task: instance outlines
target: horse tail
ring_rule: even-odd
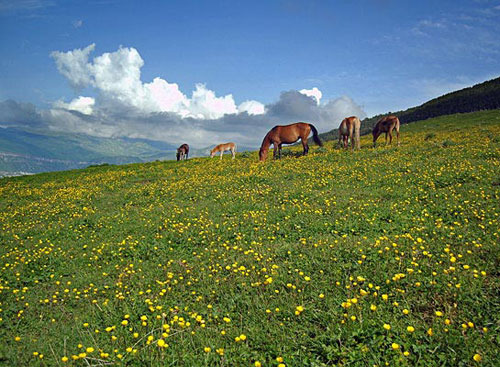
[[[361,122],[359,118],[356,118],[357,120],[354,125],[354,137],[356,149],[360,149],[360,136]]]
[[[313,139],[316,144],[320,146],[323,146],[323,144],[319,137],[318,132],[314,125],[310,124],[309,125],[313,133]]]

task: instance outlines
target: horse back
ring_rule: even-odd
[[[381,118],[377,123],[376,126],[379,130],[383,132],[388,131],[391,127],[395,127],[399,128],[400,123],[398,117],[393,115],[389,115],[391,116],[386,116]]]
[[[231,142],[228,143],[220,144],[215,147],[214,150],[216,152],[224,151],[234,149],[235,147],[235,143]]]
[[[356,116],[352,116],[344,119],[339,127],[339,129],[342,135],[347,135],[351,129],[359,129],[361,124],[360,119]]]

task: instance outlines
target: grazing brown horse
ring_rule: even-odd
[[[176,155],[177,161],[184,160],[188,160],[189,146],[188,144],[182,144],[178,149],[177,147],[177,151]]]
[[[372,132],[373,138],[373,145],[375,148],[376,141],[381,133],[385,133],[385,140],[387,145],[387,136],[389,135],[390,141],[389,139],[389,144],[393,143],[392,142],[392,133],[393,129],[397,129],[396,130],[397,143],[399,147],[399,134],[400,122],[397,116],[392,115],[383,117],[378,121],[374,127]]]
[[[270,130],[264,138],[259,153],[259,157],[260,161],[266,161],[267,156],[270,145],[273,144],[274,148],[273,155],[274,159],[281,158],[281,152],[282,144],[291,144],[301,139],[303,147],[303,155],[307,154],[309,149],[308,146],[308,137],[311,131],[313,132],[313,141],[320,146],[323,145],[318,135],[318,131],[312,124],[301,122],[288,125],[277,125]]]
[[[230,151],[232,154],[232,159],[236,158],[235,157],[236,149],[236,144],[232,142],[228,142],[230,143],[220,144],[214,147],[210,152],[210,157],[213,158],[216,153],[220,151],[220,159],[222,159],[224,151]]]
[[[348,147],[348,143],[349,137],[351,140],[351,148],[353,151],[356,146],[356,149],[360,149],[360,132],[361,122],[358,117],[352,116],[344,119],[341,123],[338,130],[339,132],[339,144],[340,146],[343,139],[343,144],[345,149],[349,148]]]

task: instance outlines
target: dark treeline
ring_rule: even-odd
[[[500,77],[457,91],[453,92],[431,100],[419,106],[410,108],[404,111],[390,112],[382,115],[378,115],[362,120],[361,134],[363,135],[371,132],[372,128],[377,121],[383,116],[391,114],[398,116],[402,124],[423,120],[444,115],[472,112],[482,110],[500,109]],[[325,133],[319,135],[322,140],[333,140],[338,139],[338,135],[337,128]],[[338,121],[337,126],[342,121]]]

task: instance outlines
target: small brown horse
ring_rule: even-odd
[[[216,153],[220,151],[220,159],[222,159],[224,151],[230,151],[232,154],[232,159],[236,158],[235,157],[236,149],[236,144],[232,142],[228,142],[230,143],[220,144],[214,147],[210,152],[210,157],[213,158]]]
[[[311,131],[313,132],[313,141],[320,146],[323,145],[318,135],[318,131],[312,124],[300,122],[288,125],[278,125],[272,128],[266,135],[263,140],[259,153],[259,157],[260,161],[266,161],[267,156],[270,145],[273,144],[274,148],[273,155],[274,159],[281,158],[281,152],[282,144],[291,144],[301,139],[303,147],[303,155],[307,154],[309,149],[308,144],[308,137]]]
[[[360,132],[361,122],[358,117],[352,116],[344,119],[341,123],[338,130],[339,134],[339,144],[340,146],[343,139],[343,145],[346,150],[348,147],[348,143],[349,137],[351,140],[351,147],[353,151],[356,146],[356,149],[360,149]]]
[[[385,133],[385,140],[387,145],[387,136],[389,135],[390,141],[389,139],[389,144],[393,143],[392,142],[392,133],[393,129],[397,129],[396,130],[397,143],[399,147],[399,134],[400,122],[397,116],[392,115],[383,117],[378,121],[374,127],[372,132],[373,138],[373,145],[375,148],[376,141],[381,133]]]
[[[178,149],[177,147],[177,151],[176,155],[177,161],[184,160],[188,160],[189,146],[188,144],[182,144]]]

